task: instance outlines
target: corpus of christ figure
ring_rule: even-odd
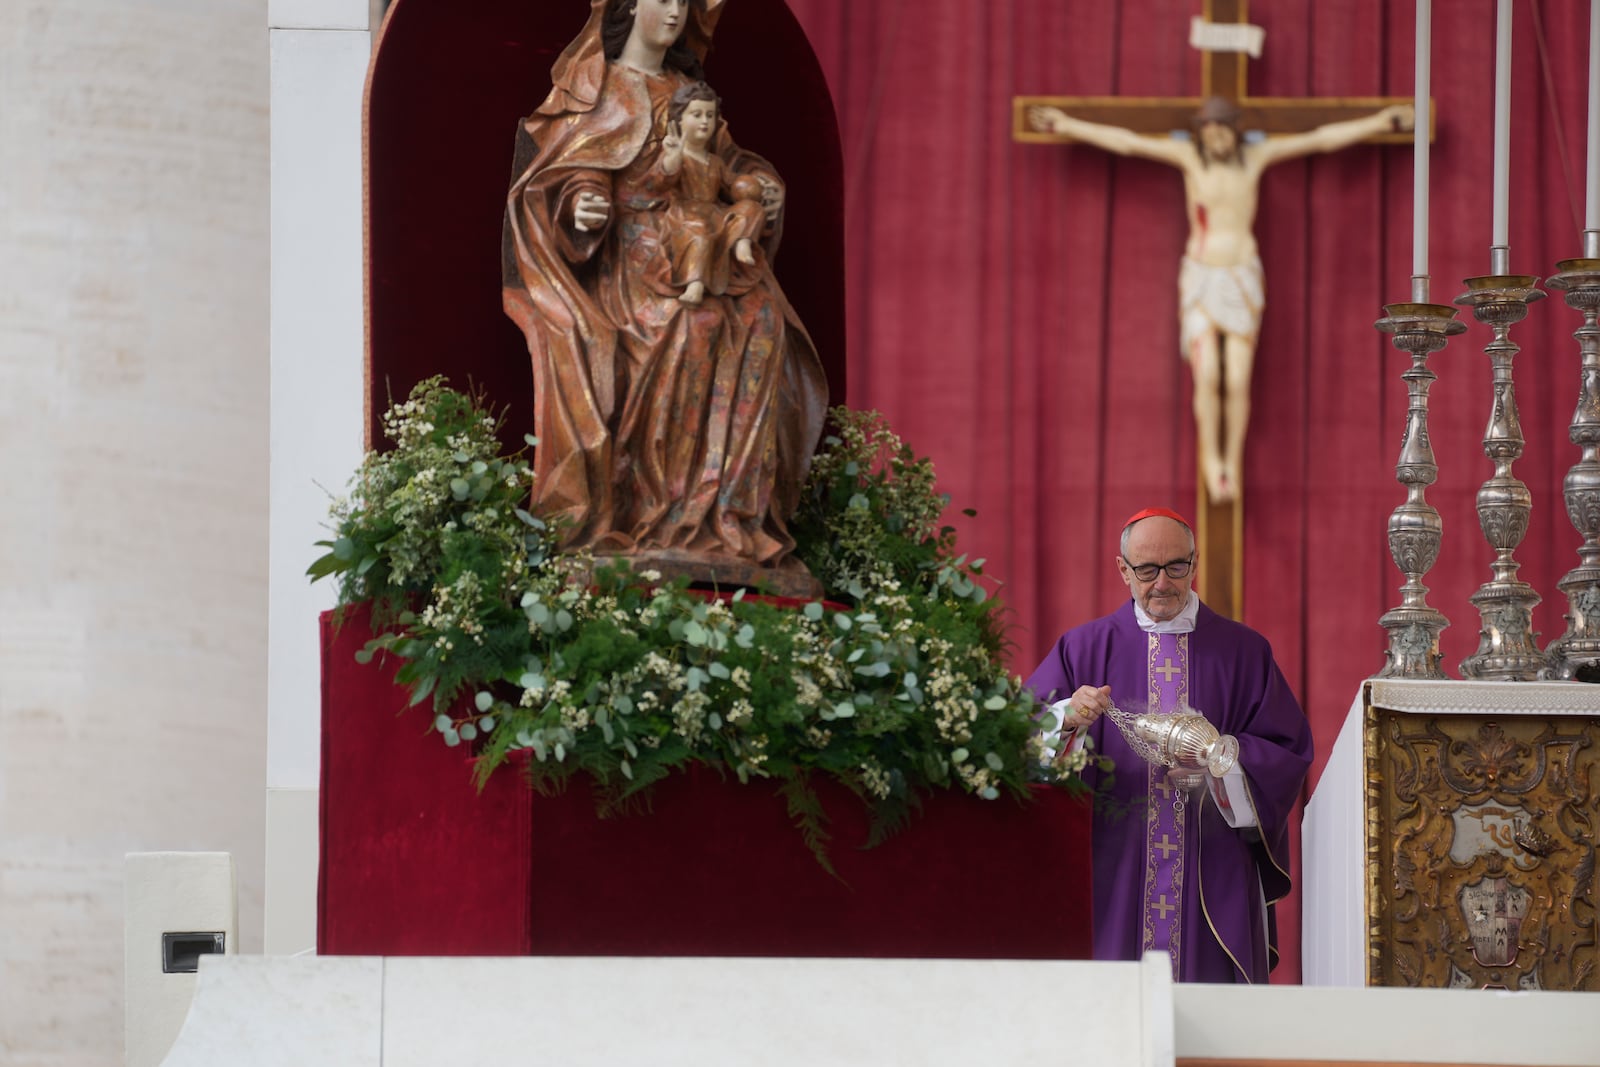
[[[1027,108],[1030,128],[1061,135],[1122,155],[1146,158],[1173,166],[1183,173],[1189,232],[1179,276],[1180,335],[1182,354],[1193,372],[1193,404],[1199,438],[1200,464],[1209,497],[1215,502],[1231,501],[1239,494],[1242,454],[1250,408],[1249,388],[1264,297],[1263,274],[1253,230],[1261,172],[1276,162],[1349,146],[1381,133],[1412,129],[1415,114],[1411,104],[1394,104],[1362,118],[1329,123],[1306,132],[1272,137],[1247,145],[1239,132],[1239,106],[1221,96],[1205,99],[1194,120],[1194,139],[1148,136],[1123,127],[1087,121],[1050,105]]]

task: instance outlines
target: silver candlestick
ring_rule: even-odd
[[[1374,677],[1445,678],[1440,666],[1439,635],[1449,624],[1444,615],[1426,602],[1428,588],[1421,580],[1437,559],[1442,535],[1441,515],[1425,500],[1425,488],[1436,481],[1438,470],[1428,433],[1428,390],[1438,376],[1426,366],[1430,354],[1445,347],[1449,337],[1465,332],[1465,324],[1456,320],[1454,307],[1427,302],[1427,278],[1423,274],[1413,278],[1414,302],[1385,305],[1386,316],[1375,324],[1377,329],[1392,336],[1393,345],[1411,356],[1411,364],[1401,376],[1408,387],[1408,410],[1395,477],[1406,490],[1406,500],[1389,516],[1388,541],[1392,559],[1407,579],[1400,588],[1402,602],[1379,619],[1388,636],[1385,667]]]
[[[1526,533],[1532,509],[1531,495],[1526,485],[1512,474],[1512,463],[1523,454],[1525,440],[1521,431],[1512,373],[1512,360],[1520,349],[1509,337],[1510,327],[1525,318],[1532,303],[1545,297],[1534,276],[1501,274],[1466,279],[1468,291],[1455,299],[1457,304],[1470,307],[1476,319],[1492,328],[1495,337],[1484,347],[1493,369],[1493,404],[1483,443],[1485,454],[1494,464],[1494,473],[1477,491],[1477,509],[1483,534],[1497,555],[1491,565],[1492,577],[1468,599],[1479,611],[1481,621],[1479,650],[1460,663],[1463,678],[1531,680],[1548,664],[1547,656],[1536,646],[1531,615],[1540,598],[1531,586],[1516,577],[1519,566],[1513,552]]]
[[[1557,264],[1559,273],[1547,279],[1550,287],[1564,292],[1566,304],[1583,314],[1583,324],[1575,333],[1581,351],[1580,396],[1569,430],[1569,440],[1581,450],[1580,460],[1569,469],[1564,482],[1564,496],[1569,519],[1583,539],[1577,567],[1567,573],[1557,585],[1568,600],[1567,630],[1546,649],[1549,664],[1543,676],[1571,680],[1581,668],[1600,666],[1600,258],[1565,259]],[[1595,240],[1600,234],[1585,232],[1585,256],[1593,256]]]

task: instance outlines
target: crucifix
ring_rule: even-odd
[[[1026,96],[1014,98],[1013,139],[1033,143],[1081,143],[1170,165],[1182,172],[1190,231],[1179,275],[1180,348],[1192,371],[1199,471],[1196,537],[1207,604],[1224,615],[1237,618],[1242,612],[1243,491],[1241,457],[1250,408],[1250,381],[1264,296],[1264,280],[1253,230],[1261,172],[1276,162],[1363,142],[1409,143],[1413,115],[1409,97],[1282,98],[1250,97],[1246,88],[1246,50],[1258,51],[1261,32],[1247,23],[1247,0],[1203,0],[1203,15],[1192,25],[1191,42],[1202,51],[1202,96],[1149,98]],[[1246,139],[1244,131],[1262,134],[1261,140]]]

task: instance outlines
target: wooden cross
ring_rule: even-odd
[[[1070,136],[1032,128],[1028,110],[1041,104],[1056,107],[1078,118],[1120,127],[1154,137],[1170,137],[1176,132],[1187,134],[1202,100],[1219,95],[1236,103],[1242,114],[1239,130],[1273,135],[1308,131],[1327,123],[1368,116],[1386,106],[1411,102],[1409,97],[1286,98],[1249,96],[1247,88],[1247,59],[1243,52],[1203,51],[1201,66],[1202,83],[1199,97],[1020,96],[1013,99],[1013,138],[1020,142],[1059,144],[1072,142]],[[1219,502],[1210,498],[1202,476],[1199,482],[1195,527],[1199,564],[1207,605],[1225,616],[1236,618],[1242,613],[1243,487],[1231,501]],[[1203,0],[1203,19],[1210,24],[1247,24],[1248,0]],[[1412,143],[1411,132],[1390,132],[1369,138],[1373,143]]]
[[[1162,666],[1155,668],[1155,672],[1163,675],[1163,678],[1166,683],[1170,684],[1174,675],[1182,673],[1182,668],[1173,664],[1170,658],[1166,658]]]

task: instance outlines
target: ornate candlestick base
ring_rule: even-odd
[[[1583,324],[1575,333],[1581,352],[1581,384],[1579,401],[1569,429],[1569,439],[1581,449],[1581,457],[1565,476],[1564,497],[1569,518],[1584,541],[1578,550],[1579,564],[1557,583],[1568,602],[1566,631],[1546,649],[1549,664],[1542,677],[1571,680],[1581,668],[1600,669],[1600,321],[1600,259],[1584,258],[1559,261],[1557,274],[1547,280],[1550,287],[1564,292],[1567,305],[1583,313]]]
[[[1438,511],[1425,501],[1425,489],[1436,480],[1438,471],[1427,430],[1428,389],[1438,376],[1426,366],[1429,354],[1443,348],[1450,337],[1465,331],[1465,325],[1455,319],[1456,311],[1450,306],[1421,302],[1386,304],[1386,316],[1375,324],[1378,330],[1392,335],[1395,347],[1411,355],[1411,365],[1402,375],[1408,386],[1408,412],[1395,478],[1407,491],[1407,499],[1392,513],[1388,525],[1388,541],[1392,559],[1407,579],[1400,588],[1402,602],[1379,619],[1388,636],[1385,667],[1374,677],[1445,678],[1440,666],[1439,635],[1449,623],[1443,614],[1426,603],[1427,588],[1421,579],[1436,561],[1442,536],[1442,524]],[[1425,292],[1426,277],[1418,287],[1414,278],[1414,291]]]
[[[1533,680],[1549,661],[1535,643],[1531,612],[1541,599],[1531,586],[1515,577],[1519,566],[1513,552],[1525,535],[1532,509],[1531,496],[1525,484],[1512,474],[1512,463],[1523,454],[1525,440],[1521,431],[1512,374],[1512,360],[1520,348],[1508,338],[1511,326],[1526,317],[1530,304],[1544,297],[1534,276],[1498,274],[1466,280],[1468,290],[1454,302],[1472,308],[1475,318],[1494,329],[1494,338],[1485,348],[1493,369],[1493,405],[1483,444],[1486,456],[1494,463],[1494,472],[1477,493],[1477,508],[1482,532],[1497,555],[1491,566],[1493,577],[1469,598],[1480,612],[1480,648],[1460,664],[1463,677],[1508,680]]]

